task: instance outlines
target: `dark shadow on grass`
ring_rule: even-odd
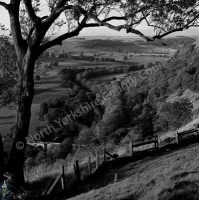
[[[35,95],[37,95],[41,94],[45,92],[54,92],[56,90],[57,93],[57,89],[56,88],[60,89],[60,91],[61,91],[60,87],[57,87],[56,85],[56,87],[48,89],[35,89]]]
[[[3,120],[7,119],[11,119],[15,118],[15,113],[14,115],[4,116],[0,116],[0,121],[2,119]]]
[[[49,79],[53,79],[51,77],[49,78],[45,78],[45,81],[38,81],[36,82],[35,80],[35,85],[39,85],[46,84],[44,85],[53,84],[60,84],[60,81],[59,80],[55,80],[53,81]],[[46,81],[49,80],[51,81]]]
[[[165,189],[158,195],[158,200],[192,200],[198,200],[199,198],[199,187],[197,183],[195,182],[184,181],[176,183],[174,187],[173,188]]]
[[[38,180],[34,181],[30,183],[27,183],[27,188],[30,192],[31,189],[31,193],[29,198],[32,199],[37,198],[35,197],[41,196],[42,193],[46,188],[48,184],[52,179],[52,177],[44,177],[46,178],[41,178]]]
[[[190,144],[194,145],[198,140],[193,139],[193,140],[184,141],[179,144],[181,145],[171,144],[160,148],[158,152],[154,151],[148,151],[136,153],[133,157],[125,157],[105,163],[93,174],[89,176],[87,176],[84,180],[79,183],[75,181],[70,184],[69,188],[64,191],[51,195],[47,197],[41,197],[36,200],[41,200],[48,199],[65,199],[79,195],[88,192],[92,190],[101,188],[106,186],[114,182],[114,178],[115,172],[119,173],[119,181],[125,177],[120,178],[121,174],[121,169],[127,165],[127,164],[132,163],[130,167],[132,171],[134,167],[134,162],[146,159],[155,160],[160,158],[164,158],[165,156],[170,154],[174,152],[179,153],[177,151],[186,150],[186,148],[190,148]],[[158,200],[190,200],[195,200],[195,199],[199,200],[199,189],[198,185],[194,182],[195,183],[189,182],[181,182],[176,184],[173,188],[166,189],[161,192],[158,197]],[[187,176],[189,173],[186,172],[173,176],[176,181],[178,178]],[[133,200],[137,197],[133,196],[128,197],[122,200]],[[157,184],[153,181],[148,184],[152,185]],[[65,178],[68,182],[70,179]],[[196,172],[191,172],[194,173]]]
[[[181,147],[187,146],[191,144],[199,142],[199,137],[194,137],[196,136],[189,138],[183,140],[179,142],[179,146],[183,146]]]
[[[27,200],[55,200],[58,195],[63,193],[60,180],[58,183],[52,191],[50,195],[46,195],[42,196],[42,194],[45,190],[46,193],[50,188],[56,179],[59,175],[60,174],[54,174],[53,176],[49,176],[38,179],[30,183],[27,183],[27,189],[29,190],[30,194]],[[70,191],[69,189],[70,187],[74,187],[77,184],[75,179],[74,174],[70,174],[65,174],[65,181],[66,191]]]
[[[139,196],[135,194],[131,195],[130,195],[124,198],[118,199],[121,200],[138,200],[139,198]]]
[[[3,127],[4,125],[12,125],[12,124],[15,124],[14,120],[13,122],[5,122],[2,124]],[[1,125],[1,124],[0,124]]]
[[[172,181],[174,181],[180,178],[183,178],[191,174],[198,174],[199,172],[199,171],[194,171],[192,172],[186,172],[180,173],[176,175],[175,175],[172,177],[171,178]]]

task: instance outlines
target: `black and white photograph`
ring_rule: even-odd
[[[199,200],[199,0],[0,0],[0,200]]]

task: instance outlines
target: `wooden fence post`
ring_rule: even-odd
[[[99,167],[99,151],[96,151],[96,169],[100,168]]]
[[[88,166],[89,176],[91,173],[91,164],[90,155],[88,158]]]
[[[48,145],[47,142],[44,142],[44,150],[46,153],[48,149]]]
[[[159,144],[158,135],[157,138],[157,147],[159,150]]]
[[[61,181],[62,189],[65,190],[65,177],[64,166],[63,165],[61,166],[62,174]]]
[[[116,173],[115,172],[114,181],[115,182],[117,182],[118,178],[118,174]]]
[[[155,136],[155,149],[157,152],[159,147],[158,140],[158,136]]]
[[[129,145],[130,151],[130,156],[133,156],[133,142],[131,141]]]
[[[177,132],[176,135],[175,139],[176,137],[176,143],[179,144],[178,134],[178,130]]]
[[[106,162],[106,148],[105,146],[103,153],[103,161]]]
[[[76,160],[74,165],[74,169],[77,180],[80,181],[80,173],[79,164],[78,160]]]

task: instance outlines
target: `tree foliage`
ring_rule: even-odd
[[[183,125],[184,125],[190,121],[191,121],[193,115],[192,112],[193,105],[192,104],[188,99],[181,99],[181,100],[173,102],[174,103],[164,103],[161,107],[159,112],[159,117],[157,125],[163,129],[164,130],[168,130],[168,128],[173,129],[179,128]]]
[[[13,44],[12,43],[10,38],[6,36],[2,35],[1,37],[0,35],[0,68],[1,72],[0,79],[0,107],[2,107],[8,105],[9,105],[10,108],[15,108],[15,103],[17,102],[18,90],[17,85],[18,81],[18,77],[16,65],[16,55]]]

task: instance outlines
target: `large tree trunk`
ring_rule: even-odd
[[[5,168],[4,153],[3,148],[3,144],[1,134],[0,135],[0,198],[2,198],[2,188],[1,190],[3,183],[3,175]]]
[[[0,184],[3,180],[3,175],[5,168],[4,156],[3,145],[1,134],[0,135]]]
[[[17,116],[16,129],[14,133],[14,136],[12,145],[7,164],[6,170],[14,175],[14,178],[17,184],[22,185],[26,184],[25,183],[24,178],[24,174],[23,170],[25,158],[24,157],[26,145],[26,141],[25,137],[27,137],[28,136],[30,120],[31,116],[31,107],[34,95],[34,67],[36,59],[33,53],[28,50],[24,58],[19,60],[21,60],[25,61],[17,64],[25,65],[24,66],[24,70],[20,78],[21,82],[20,93],[18,109]]]

